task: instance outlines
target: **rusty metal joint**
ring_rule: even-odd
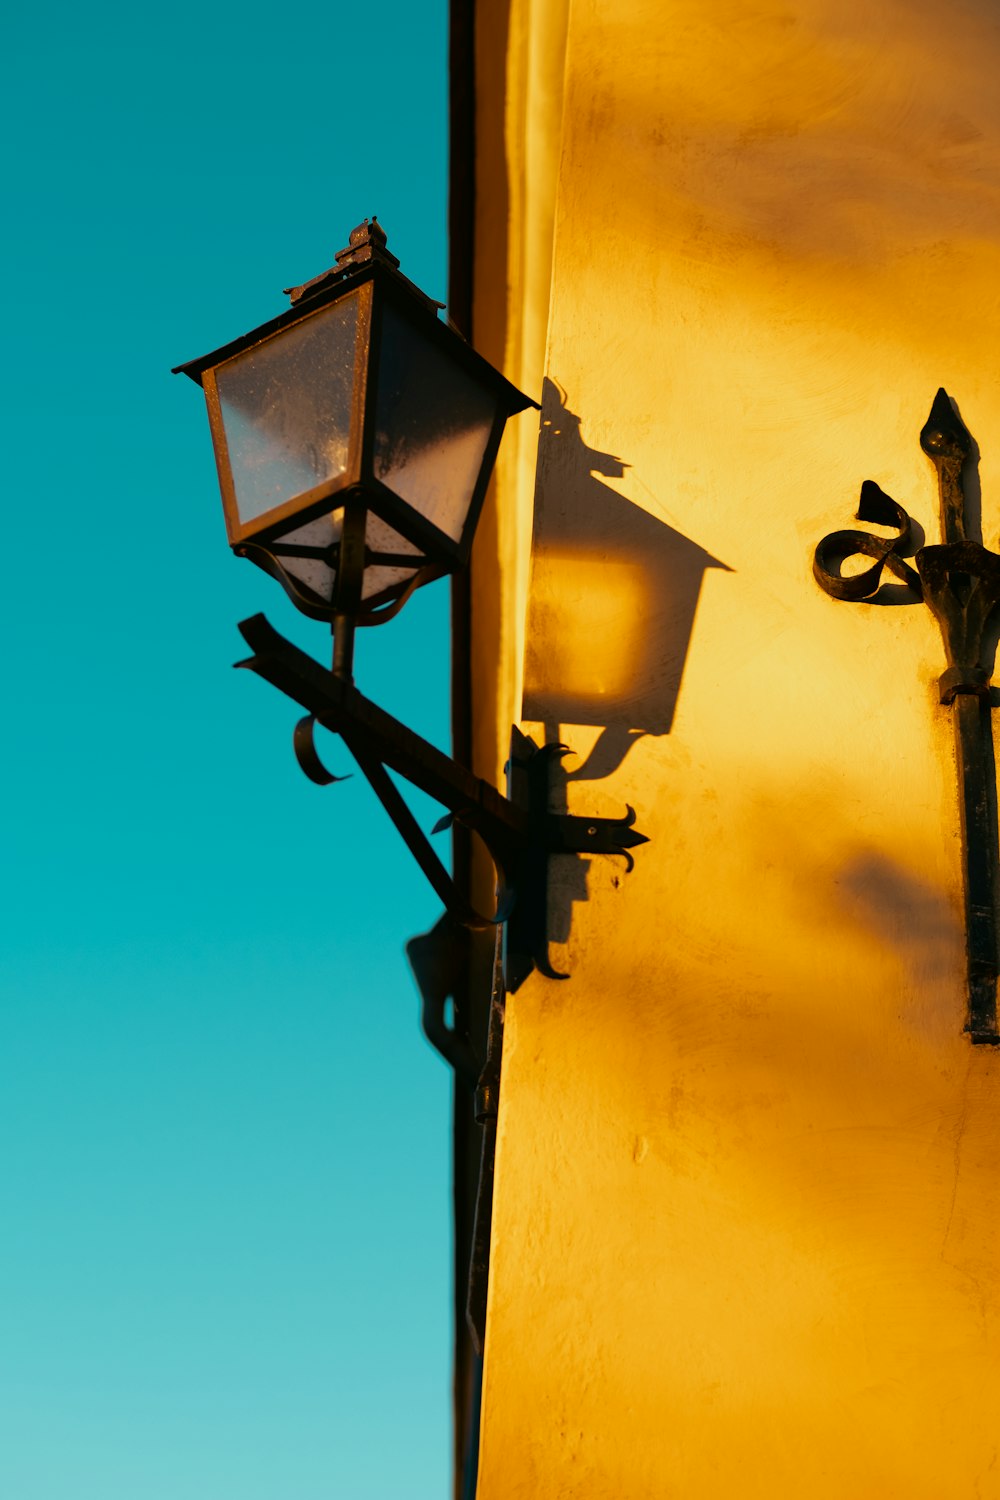
[[[989,700],[991,685],[990,674],[982,667],[955,666],[947,669],[939,678],[939,690],[940,702],[944,705],[951,705],[959,694],[970,694]]]

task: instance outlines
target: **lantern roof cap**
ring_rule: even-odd
[[[172,368],[171,373],[183,373],[200,385],[203,371],[244,350],[326,302],[334,300],[354,283],[382,276],[394,283],[436,320],[438,311],[446,305],[429,297],[414,283],[399,271],[399,260],[387,248],[387,233],[374,217],[365,220],[351,232],[348,245],[335,255],[335,265],[299,286],[282,289],[290,298],[292,307],[250,332],[205,355]]]
[[[394,273],[394,279],[404,284],[409,292],[419,298],[434,314],[446,304],[429,297],[399,271],[400,260],[388,250],[386,232],[374,215],[351,230],[348,245],[335,254],[333,266],[300,285],[283,289],[294,307],[337,288],[360,270],[377,265],[385,268]]]

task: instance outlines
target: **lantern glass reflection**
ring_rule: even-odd
[[[379,362],[373,474],[456,544],[461,541],[488,442],[501,403],[500,397],[454,361],[432,340],[388,303],[384,308]]]
[[[219,365],[216,374],[220,410],[230,462],[238,514],[244,524],[320,484],[334,480],[347,468],[355,372],[358,298],[354,294]]]

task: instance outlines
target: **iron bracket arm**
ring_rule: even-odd
[[[253,671],[298,703],[324,727],[342,736],[355,756],[373,757],[418,787],[493,845],[510,845],[512,850],[530,843],[529,815],[500,794],[495,788],[460,765],[360,693],[352,684],[335,676],[277,632],[262,613],[240,623],[238,629],[255,655],[235,665]]]
[[[553,813],[548,807],[550,767],[568,749],[560,744],[539,748],[515,730],[511,761],[511,798],[456,762],[359,693],[351,682],[328,670],[284,638],[260,614],[240,623],[239,630],[254,654],[236,665],[264,678],[307,711],[296,728],[294,743],[300,767],[321,786],[340,779],[325,770],[312,741],[315,722],[341,736],[431,885],[453,917],[467,927],[480,929],[518,917],[508,933],[508,988],[514,988],[533,965],[552,977],[558,977],[548,962],[545,918],[548,856],[555,854],[619,854],[633,867],[630,849],[648,841],[634,828],[636,812],[629,806],[623,819]],[[454,819],[477,834],[486,846],[498,875],[497,909],[491,917],[476,911],[451,877],[389,774],[391,769],[450,810],[438,830]]]

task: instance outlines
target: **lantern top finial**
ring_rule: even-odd
[[[399,267],[399,259],[387,250],[387,236],[385,230],[378,222],[377,217],[372,216],[371,220],[366,219],[350,233],[348,246],[336,253],[335,260],[338,267],[364,263],[374,258],[386,261],[394,267]]]
[[[318,276],[298,286],[284,289],[294,306],[325,291],[330,285],[354,268],[376,261],[395,269],[399,267],[399,259],[388,251],[386,232],[373,215],[370,220],[366,219],[351,231],[348,245],[336,253],[334,265]]]

